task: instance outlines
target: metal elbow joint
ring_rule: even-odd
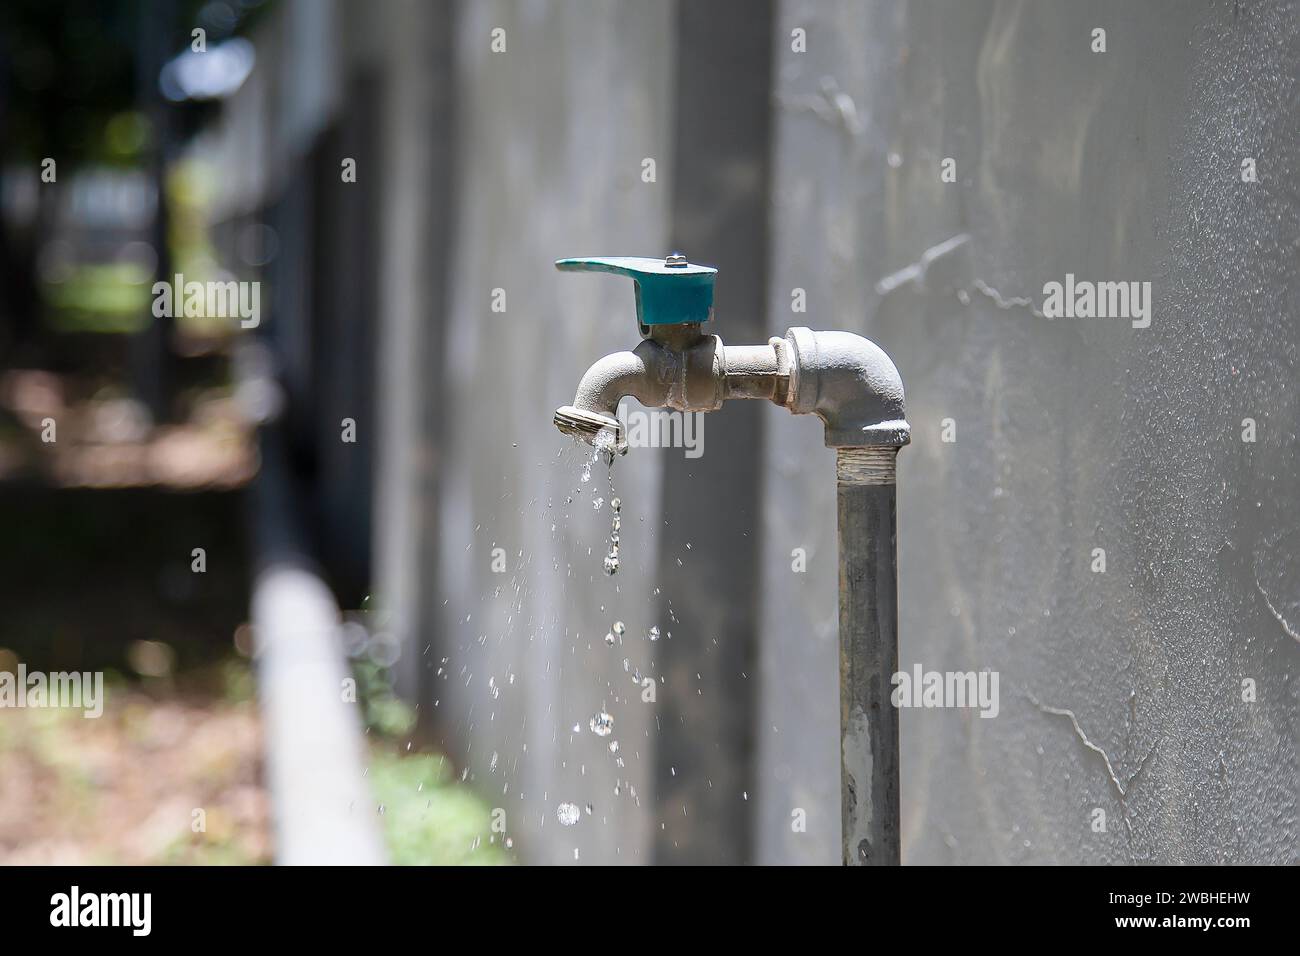
[[[900,447],[910,442],[910,427],[905,417],[904,394],[901,376],[889,356],[875,344],[862,336],[842,331],[814,331],[804,327],[792,327],[785,336],[792,352],[791,377],[786,405],[796,414],[816,414],[825,424],[825,444],[830,447]]]

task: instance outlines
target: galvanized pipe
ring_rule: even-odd
[[[900,859],[899,711],[891,704],[891,679],[898,669],[896,570],[896,447],[880,446],[837,449],[837,492],[838,506],[842,857],[843,865],[899,865]]]

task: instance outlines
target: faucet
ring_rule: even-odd
[[[596,361],[581,378],[572,404],[557,408],[553,421],[563,433],[625,453],[628,445],[616,409],[629,395],[647,407],[707,413],[730,399],[767,399],[797,414],[814,414],[823,421],[826,446],[836,449],[839,589],[842,862],[846,865],[897,865],[900,861],[898,711],[890,701],[892,678],[898,669],[896,571],[896,454],[910,440],[901,375],[883,349],[854,333],[794,327],[763,345],[725,345],[719,336],[703,330],[712,321],[715,268],[691,263],[676,253],[663,258],[595,257],[561,259],[554,264],[562,271],[605,272],[633,279],[640,343],[630,351],[615,352]]]

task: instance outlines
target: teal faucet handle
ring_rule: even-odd
[[[555,264],[560,271],[603,272],[630,277],[634,280],[638,321],[642,326],[707,322],[712,318],[714,281],[717,271],[714,267],[692,264],[682,255],[674,254],[662,259],[639,257],[583,257],[557,260]]]

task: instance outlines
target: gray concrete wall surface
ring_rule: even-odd
[[[680,57],[709,55],[674,4],[497,0],[399,9],[411,22],[382,28],[383,220],[376,497],[376,596],[401,614],[402,680],[470,781],[502,811],[520,858],[533,862],[697,860],[700,845],[728,859],[834,864],[839,858],[834,459],[818,424],[766,406],[709,418],[703,454],[736,454],[714,430],[743,419],[759,468],[683,465],[679,449],[635,449],[614,468],[623,510],[622,572],[612,580],[599,571],[611,519],[603,465],[581,483],[582,455],[549,422],[593,359],[636,343],[630,282],[612,277],[557,275],[551,260],[568,255],[663,255],[678,236],[717,236],[718,247],[685,249],[694,261],[754,263],[719,274],[717,330],[734,345],[799,325],[860,331],[886,348],[903,372],[914,439],[899,459],[898,530],[901,667],[998,673],[998,716],[967,709],[906,709],[902,715],[903,859],[913,863],[1293,862],[1299,858],[1296,665],[1300,665],[1296,424],[1300,18],[1295,3],[781,0],[775,4],[770,87],[766,95],[768,156],[739,162],[720,135],[693,150],[678,134],[727,110],[724,94]],[[1151,282],[1151,323],[1044,316],[1044,285],[1065,279]],[[753,252],[752,191],[768,189],[767,258]],[[658,704],[641,701],[635,672],[662,678],[676,683]],[[644,638],[651,624],[695,649],[668,655]],[[724,752],[740,718],[752,724],[743,755]],[[657,751],[665,720],[687,761]],[[608,739],[586,729],[601,708],[616,719]],[[562,827],[555,811],[565,801],[581,808],[581,823]],[[681,515],[727,527],[726,533],[670,525]],[[628,628],[613,649],[602,641],[615,618]],[[431,66],[444,40],[454,58],[445,70]]]
[[[442,478],[437,581],[425,581],[427,637],[435,679],[426,695],[444,740],[491,806],[501,808],[520,859],[535,862],[648,863],[654,807],[653,776],[654,706],[643,702],[634,675],[655,673],[648,628],[657,622],[654,568],[660,462],[655,453],[629,455],[614,466],[615,489],[622,500],[621,571],[611,579],[601,569],[612,518],[606,467],[598,462],[588,483],[580,480],[587,453],[552,427],[553,409],[570,402],[581,375],[595,358],[638,342],[632,284],[619,277],[560,275],[552,261],[568,255],[661,254],[667,242],[671,154],[672,6],[657,4],[488,2],[460,5],[456,38],[457,86],[455,236],[447,263],[451,280],[444,342],[446,405],[438,411],[445,437],[435,452]],[[603,710],[614,718],[613,734],[601,738],[589,731],[589,719]],[[577,805],[583,821],[566,828],[557,817],[560,803]],[[617,618],[627,626],[622,642],[608,648],[603,639]],[[656,159],[655,181],[642,181],[645,158]],[[492,52],[492,30],[503,29],[504,52]]]
[[[775,32],[777,133],[770,316],[774,328],[791,322],[861,331],[887,348],[903,372],[914,439],[899,462],[900,667],[1000,672],[1000,713],[989,720],[968,709],[907,709],[902,715],[903,854],[906,863],[1296,862],[1300,856],[1297,753],[1300,604],[1296,393],[1300,136],[1300,18],[1295,3],[785,2]],[[810,423],[773,416],[768,427],[759,856],[766,861],[834,862],[837,851],[834,504],[831,455]],[[1082,280],[1152,282],[1152,320],[1043,318],[1043,286],[1070,273]],[[806,289],[808,314],[790,315],[792,289]],[[808,549],[808,574],[790,572],[794,547]],[[791,832],[792,808],[807,811],[807,833]],[[806,29],[807,53],[791,52],[791,30]],[[1257,182],[1242,182],[1243,158],[1256,160]],[[955,159],[956,182],[941,181],[943,159]],[[1096,27],[1106,29],[1106,52],[1091,52]],[[1255,442],[1242,441],[1246,418],[1256,422]]]

